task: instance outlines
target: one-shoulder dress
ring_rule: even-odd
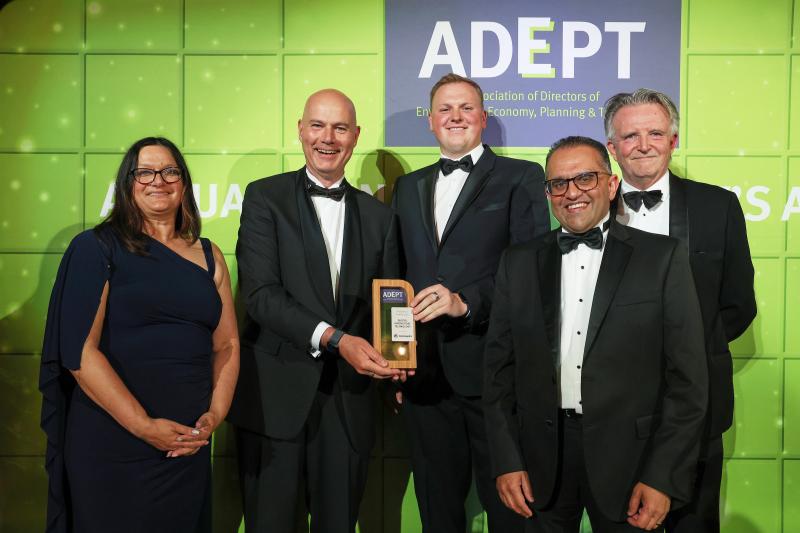
[[[193,532],[210,530],[210,446],[206,446],[193,456],[172,458],[127,431],[78,387],[68,370],[80,369],[82,348],[94,320],[106,280],[110,283],[100,349],[125,384],[151,417],[169,419],[191,427],[209,407],[212,389],[212,335],[220,319],[222,304],[214,282],[214,260],[209,240],[201,239],[207,270],[184,258],[156,240],[149,239],[147,256],[138,255],[127,251],[109,228],[98,233],[91,229],[78,235],[67,249],[58,272],[49,307],[40,374],[40,388],[43,394],[42,425],[48,439],[46,463],[49,477],[47,532]]]

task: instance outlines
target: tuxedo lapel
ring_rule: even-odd
[[[556,232],[550,232],[545,240],[545,244],[537,253],[539,289],[542,305],[542,314],[554,364],[557,364],[559,355],[560,290],[561,254],[556,243]]]
[[[489,178],[490,172],[493,168],[496,160],[496,156],[488,146],[484,145],[484,151],[468,177],[454,205],[443,232],[439,247],[443,245],[452,229],[463,215],[467,208],[474,200],[482,190]]]
[[[338,295],[336,302],[337,324],[343,324],[350,315],[359,298],[363,266],[363,249],[360,214],[355,189],[349,185],[344,200],[346,202],[342,257],[340,271]]]
[[[325,245],[317,214],[312,202],[305,188],[306,172],[305,167],[298,171],[296,176],[295,193],[305,254],[307,268],[310,276],[310,283],[314,289],[320,302],[324,303],[324,308],[328,313],[327,319],[332,322],[336,316],[331,281],[330,268],[327,259],[327,249]]]
[[[679,239],[688,251],[689,249],[689,231],[688,208],[685,187],[683,181],[677,176],[670,172],[668,177],[670,190],[669,195],[669,236]]]
[[[584,359],[587,357],[596,338],[618,286],[623,277],[624,272],[632,251],[631,246],[625,242],[629,238],[625,227],[612,221],[604,251],[599,272],[589,321],[584,353]]]
[[[434,185],[438,177],[439,169],[439,165],[433,165],[428,173],[417,181],[417,189],[420,205],[421,215],[425,233],[434,251],[437,249],[437,242],[438,240],[435,229],[433,200],[434,190]]]

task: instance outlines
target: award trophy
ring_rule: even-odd
[[[411,369],[416,369],[416,348],[415,325],[410,304],[414,297],[414,291],[411,285],[404,280],[390,279],[374,279],[372,286],[373,334],[373,346],[388,362],[390,368]]]

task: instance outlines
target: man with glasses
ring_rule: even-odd
[[[699,308],[686,252],[677,240],[627,228],[612,221],[609,209],[619,184],[603,145],[587,137],[568,137],[555,143],[547,155],[545,188],[555,217],[563,226],[528,243],[509,247],[500,263],[485,352],[484,404],[492,466],[501,500],[508,507],[529,520],[527,532],[578,532],[583,510],[587,511],[595,533],[660,529],[670,506],[684,504],[690,496],[707,399],[707,379]]]
[[[640,89],[632,93],[619,93],[606,102],[604,122],[608,148],[622,169],[621,198],[616,219],[630,227],[677,238],[688,252],[701,309],[709,378],[709,403],[698,468],[698,475],[691,503],[667,517],[667,531],[687,533],[698,531],[709,533],[719,532],[719,500],[723,460],[722,433],[732,425],[734,403],[731,355],[728,344],[744,333],[757,314],[753,284],[754,274],[742,210],[736,195],[720,187],[681,178],[671,172],[668,167],[678,139],[678,112],[673,102],[663,93],[647,89]]]
[[[399,217],[406,266],[404,276],[416,290],[413,313],[417,324],[419,366],[417,374],[404,388],[403,416],[409,429],[415,488],[424,533],[463,533],[466,527],[465,504],[474,473],[478,496],[487,514],[490,533],[512,533],[524,527],[521,519],[506,509],[498,499],[490,472],[481,403],[483,349],[497,265],[502,250],[511,243],[523,242],[549,230],[550,224],[545,198],[539,183],[544,178],[540,164],[499,156],[480,140],[488,122],[481,88],[473,80],[451,73],[441,78],[431,89],[429,126],[438,143],[442,158],[436,163],[399,178],[393,194],[393,205]]]

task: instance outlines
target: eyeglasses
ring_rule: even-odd
[[[565,195],[569,187],[570,182],[574,183],[577,189],[584,192],[587,192],[596,188],[598,184],[598,175],[611,175],[610,173],[598,171],[587,172],[581,173],[571,178],[557,178],[544,181],[545,188],[548,194],[553,197],[561,196]]]
[[[160,170],[145,168],[137,168],[132,170],[130,174],[135,180],[141,184],[146,185],[151,184],[155,179],[156,174],[160,174],[162,179],[166,183],[173,183],[178,181],[183,177],[180,169],[176,167],[167,167]]]

